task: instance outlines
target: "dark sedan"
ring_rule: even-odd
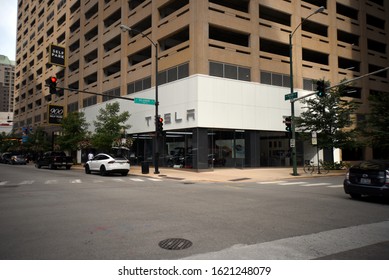
[[[347,173],[344,182],[344,189],[345,193],[350,195],[353,198],[359,198],[363,195],[376,196],[384,196],[389,197],[389,160],[373,160],[369,161],[364,161],[358,164],[351,167]]]

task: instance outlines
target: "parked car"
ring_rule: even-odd
[[[377,196],[384,196],[389,197],[389,160],[373,160],[369,161],[364,161],[351,167],[348,171],[345,178],[344,183],[344,189],[345,193],[350,195],[352,198],[359,199],[362,195]]]
[[[116,156],[108,154],[102,153],[98,153],[93,159],[86,162],[85,167],[85,174],[91,174],[91,172],[99,172],[101,176],[105,176],[105,175],[113,173],[119,173],[123,176],[125,176],[129,173],[130,169],[130,164],[128,159],[124,157],[120,156]]]
[[[3,153],[0,158],[0,162],[3,163],[8,164],[8,162],[9,162],[12,155],[11,153],[7,152],[5,153]]]
[[[12,155],[10,161],[11,159],[10,164],[13,164],[26,165],[26,159],[24,155],[16,154],[17,155]]]
[[[26,164],[26,160],[24,156],[25,155],[11,153],[9,152],[5,152],[7,153],[3,153],[1,157],[1,162],[3,163],[15,165],[17,164],[21,165],[25,165]]]
[[[42,166],[46,166],[51,169],[55,169],[58,167],[64,167],[69,170],[73,164],[73,159],[71,156],[67,156],[64,151],[50,151],[46,152],[36,160],[35,165],[37,168],[41,168]]]

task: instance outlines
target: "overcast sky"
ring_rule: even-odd
[[[11,60],[15,61],[16,43],[17,19],[17,4],[18,0],[0,0],[0,55],[5,55]]]

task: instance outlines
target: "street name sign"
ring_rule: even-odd
[[[286,94],[285,97],[285,101],[288,100],[297,98],[298,94],[297,92],[292,92],[294,93]]]
[[[155,101],[154,99],[138,98],[134,98],[134,103],[141,104],[151,105],[155,105]]]

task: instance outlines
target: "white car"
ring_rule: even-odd
[[[87,161],[85,165],[85,174],[89,174],[92,172],[99,172],[101,176],[104,176],[111,173],[119,173],[123,176],[125,176],[129,173],[130,169],[130,165],[129,161],[124,157],[115,156],[103,153],[100,153],[94,156],[92,160]]]

